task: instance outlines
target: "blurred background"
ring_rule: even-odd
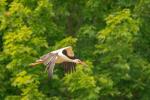
[[[150,100],[150,32],[149,28],[150,24],[150,0],[0,0],[0,100]],[[61,65],[55,65],[54,75],[52,79],[48,79],[48,75],[44,72],[45,66],[41,65],[32,68],[28,65],[33,62],[41,56],[53,50],[61,48],[66,46],[72,46],[76,56],[85,61],[88,65],[88,67],[84,67],[80,65],[77,66],[77,71],[71,74],[65,75]]]

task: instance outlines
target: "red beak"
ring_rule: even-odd
[[[85,66],[88,66],[86,63],[82,61],[83,62],[79,63]]]

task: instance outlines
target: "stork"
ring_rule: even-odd
[[[64,69],[65,73],[69,73],[74,71],[76,70],[75,65],[77,64],[81,64],[87,66],[84,62],[79,59],[76,59],[74,55],[74,53],[71,46],[67,46],[69,47],[66,47],[50,52],[46,54],[41,57],[39,57],[41,58],[35,61],[35,62],[30,64],[30,66],[35,66],[39,64],[43,64],[47,66],[46,67],[45,71],[48,71],[48,76],[51,78],[53,74],[53,71],[55,64],[62,64],[64,65]]]

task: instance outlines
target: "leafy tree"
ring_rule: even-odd
[[[140,92],[143,90],[147,83],[145,83],[146,76],[148,75],[147,71],[144,69],[149,69],[149,65],[147,61],[145,59],[141,59],[134,51],[135,50],[134,46],[134,42],[138,41],[137,40],[137,33],[139,30],[138,23],[138,19],[134,19],[131,15],[131,13],[129,9],[125,9],[123,10],[110,15],[106,18],[106,24],[107,24],[106,28],[100,31],[98,35],[98,38],[99,42],[96,46],[98,50],[97,49],[95,53],[101,55],[99,63],[100,62],[100,67],[96,69],[99,70],[101,78],[98,79],[100,83],[101,84],[105,82],[108,84],[107,88],[102,86],[102,91],[101,95],[109,99],[108,96],[112,97],[112,99],[114,95],[119,98],[126,98],[130,99],[143,98]],[[145,72],[147,74],[144,79]]]
[[[32,100],[36,99],[43,100],[127,100],[150,100],[150,77],[150,57],[149,20],[149,0],[76,0],[0,0],[0,100]],[[53,78],[49,80],[46,73],[44,73],[44,65],[39,65],[33,69],[28,65],[44,54],[49,52],[69,45],[72,46],[76,56],[87,63],[89,67],[85,67],[81,65],[77,65],[77,71],[70,74],[63,74],[63,68],[60,64],[55,66]]]

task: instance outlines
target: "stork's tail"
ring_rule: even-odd
[[[34,63],[33,63],[30,64],[28,65],[33,67],[39,64],[43,63],[43,61],[38,61],[38,60]]]

